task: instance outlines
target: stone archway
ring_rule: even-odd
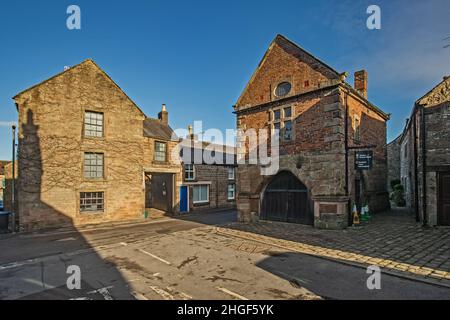
[[[286,222],[313,225],[314,223],[314,215],[311,209],[308,188],[294,175],[288,171],[282,171],[272,178],[264,191],[263,196],[260,218],[263,220]]]

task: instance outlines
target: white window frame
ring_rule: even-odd
[[[228,180],[235,180],[235,167],[231,166],[229,166],[228,168],[227,166],[228,174]]]
[[[161,141],[155,141],[154,144],[154,161],[161,163],[166,163],[168,160],[168,147],[167,142]],[[157,159],[157,154],[160,154],[161,151],[157,151],[156,148],[157,144],[160,144],[165,146],[164,149],[164,160]]]
[[[79,210],[81,214],[97,213],[101,212],[105,212],[105,192],[103,191],[83,191],[79,193]],[[86,209],[82,210],[82,202],[83,200],[87,201],[88,200],[92,201],[95,200],[101,200],[101,206],[102,206],[101,210],[95,209],[97,210]],[[86,198],[82,198],[82,194],[102,194],[102,197],[93,196]]]
[[[84,119],[84,126],[83,128],[84,132],[84,136],[90,138],[103,138],[104,134],[104,113],[87,110],[85,110]],[[101,127],[101,131],[97,130],[96,128],[97,128]],[[93,128],[88,129],[88,126],[90,126]],[[101,124],[98,123],[100,122]]]
[[[230,183],[229,185],[228,183],[227,190],[227,199],[230,200],[235,200],[236,198],[236,184],[234,183]],[[233,197],[229,197],[230,187],[233,186],[233,190],[232,191],[233,193]]]
[[[202,204],[209,203],[210,190],[210,186],[206,184],[201,184],[197,185],[194,185],[193,188],[193,193],[192,191],[193,197],[193,204]],[[197,202],[194,198],[194,189],[197,187],[206,187],[206,191],[207,189],[206,195],[207,199],[205,200],[197,200]]]
[[[83,161],[83,175],[85,179],[93,180],[104,179],[105,175],[105,158],[104,153],[98,152],[84,152]],[[91,170],[87,171],[86,169],[89,168],[93,168],[97,169],[100,165],[96,163],[94,164],[91,162],[94,160],[100,160],[98,159],[87,159],[86,156],[88,155],[94,156],[96,157],[101,156],[101,176],[86,176],[87,172],[91,173],[92,172],[100,172],[97,170]],[[87,161],[90,161],[90,163],[86,164]]]
[[[191,181],[195,180],[196,173],[195,166],[194,164],[184,164],[184,179],[187,181]],[[186,177],[186,173],[189,173],[187,172],[192,173],[192,178],[188,178]],[[192,166],[192,169],[187,170],[187,166]]]

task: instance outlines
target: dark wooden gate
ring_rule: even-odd
[[[159,173],[150,173],[146,175],[146,185],[145,200],[146,208],[154,208],[168,212],[172,212],[173,183],[173,174]]]
[[[438,174],[439,187],[438,185],[438,224],[445,226],[450,226],[450,172],[442,172]]]
[[[290,172],[281,172],[274,177],[265,190],[263,197],[261,212],[261,219],[265,220],[295,223],[313,225],[313,214],[311,209],[307,187],[301,182]]]

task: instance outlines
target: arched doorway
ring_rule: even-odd
[[[284,171],[277,174],[268,185],[264,191],[261,212],[261,219],[265,220],[296,223],[312,225],[314,222],[313,215],[310,204],[307,187],[291,173],[286,171]]]

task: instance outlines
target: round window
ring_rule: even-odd
[[[284,96],[288,95],[291,90],[291,84],[288,82],[283,82],[279,84],[278,85],[275,90],[275,94],[276,96],[281,98],[282,97],[286,97]]]

